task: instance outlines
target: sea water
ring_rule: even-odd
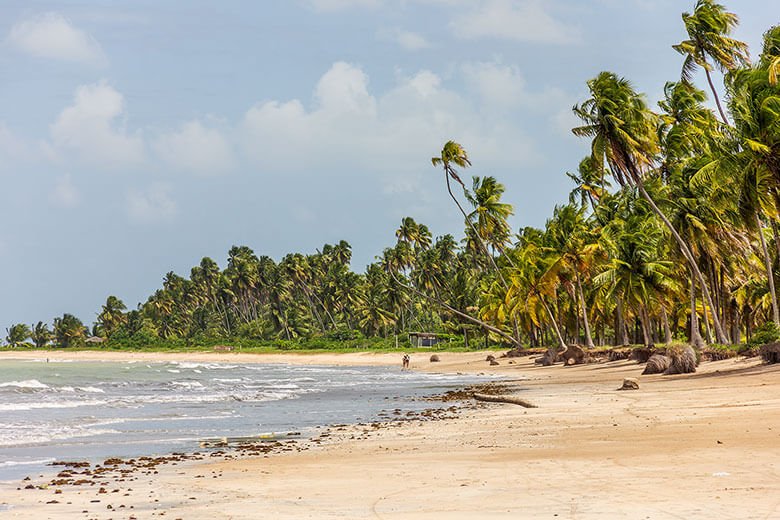
[[[298,366],[279,364],[169,362],[49,362],[42,360],[0,360],[0,481],[38,474],[54,460],[100,460],[104,458],[167,454],[176,451],[196,451],[203,438],[255,435],[272,432],[305,432],[330,424],[375,421],[380,412],[399,408],[404,411],[420,410],[436,405],[419,398],[483,380],[474,376],[428,374],[385,367]]]

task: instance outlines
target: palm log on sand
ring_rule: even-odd
[[[508,396],[495,395],[491,395],[475,393],[473,395],[474,399],[478,401],[489,402],[501,403],[516,404],[522,406],[526,408],[537,408],[537,406],[526,401],[518,397]]]

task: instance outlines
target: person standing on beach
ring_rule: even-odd
[[[402,361],[402,369],[409,369],[410,365],[410,357],[408,354],[404,354]]]

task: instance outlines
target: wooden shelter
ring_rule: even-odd
[[[440,338],[436,333],[422,332],[409,332],[409,341],[413,347],[430,347],[435,345],[440,342]]]

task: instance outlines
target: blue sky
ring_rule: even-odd
[[[506,199],[516,207],[515,226],[542,226],[555,204],[565,202],[571,186],[563,172],[574,170],[588,146],[571,135],[571,105],[586,98],[585,81],[608,69],[628,78],[655,103],[665,82],[679,77],[681,58],[670,47],[684,38],[680,13],[693,8],[693,0],[327,0],[183,2],[153,0],[81,1],[5,0],[0,6],[0,209],[0,325],[38,321],[71,311],[90,324],[109,293],[120,297],[132,308],[153,292],[169,269],[183,275],[205,255],[223,264],[230,246],[244,244],[277,260],[290,251],[309,252],[344,238],[354,246],[353,267],[359,271],[394,240],[394,230],[405,215],[427,224],[435,234],[461,234],[462,222],[444,190],[442,175],[429,162],[448,139],[460,141],[471,154],[473,175],[494,175],[507,186]],[[743,20],[737,35],[757,51],[764,31],[780,18],[780,2],[742,0],[728,4]]]

